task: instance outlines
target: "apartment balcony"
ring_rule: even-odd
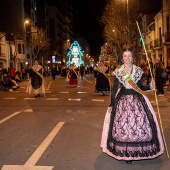
[[[0,53],[0,58],[5,58],[5,56],[6,58],[5,53]]]
[[[161,48],[162,44],[162,39],[158,38],[154,40],[154,48]]]
[[[151,41],[150,44],[150,49],[153,50],[154,46],[154,41]]]
[[[144,45],[146,46],[146,50],[151,51],[149,50],[153,50],[153,41],[149,42],[151,43]]]
[[[170,32],[166,33],[164,33],[162,37],[163,44],[164,43],[170,43]]]

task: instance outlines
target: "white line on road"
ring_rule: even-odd
[[[51,91],[46,91],[46,93],[51,93]]]
[[[72,98],[67,99],[70,101],[81,101],[81,99],[77,98],[74,99]]]
[[[46,100],[58,100],[58,98],[46,98]]]
[[[51,142],[57,134],[64,124],[66,122],[59,122],[55,127],[45,139],[36,150],[24,165],[3,165],[2,170],[51,170],[54,168],[51,166],[35,166],[35,165],[38,161],[39,159],[42,155]]]
[[[61,93],[70,93],[66,91],[67,92],[58,92]]]
[[[88,93],[86,92],[76,92],[80,94],[83,93]]]
[[[33,112],[33,110],[31,109],[28,109],[24,110],[24,112]]]
[[[20,112],[19,110],[19,112],[15,112],[11,115],[1,120],[0,119],[0,124],[13,117],[22,112]]]
[[[95,101],[104,102],[104,99],[92,99],[92,101]]]
[[[44,152],[45,150],[57,134],[64,124],[66,122],[59,122],[55,127],[45,139],[41,144],[36,150],[25,164],[26,165],[31,166],[32,164],[32,166],[36,164],[36,163]]]
[[[95,85],[95,83],[91,81],[87,80],[86,81],[88,82],[94,85]]]
[[[12,99],[12,100],[17,98],[12,97],[8,97],[3,99]]]
[[[51,170],[54,168],[51,166],[31,166],[17,165],[4,165],[2,168],[2,170]]]

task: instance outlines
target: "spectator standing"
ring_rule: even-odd
[[[22,76],[22,80],[25,80],[25,77],[26,71],[24,67],[23,66],[21,70]]]
[[[85,79],[84,78],[85,69],[83,64],[81,64],[80,67],[80,72],[81,80]]]
[[[167,75],[168,87],[168,91],[170,88],[170,58],[168,61],[168,64],[166,68]]]
[[[57,73],[57,70],[54,64],[53,63],[51,70],[52,80],[56,80],[55,79]]]
[[[13,66],[10,71],[10,76],[12,80],[15,80],[16,72],[15,73],[15,68]]]
[[[158,97],[159,96],[164,96],[164,87],[163,89],[164,83],[164,77],[163,79],[162,74],[164,70],[164,66],[162,62],[161,62],[159,57],[157,57],[156,60],[156,62],[154,66],[155,72],[154,76],[155,74],[155,80],[157,92]]]

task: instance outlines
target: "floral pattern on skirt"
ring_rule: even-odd
[[[106,113],[103,129],[101,143],[101,147],[105,153],[119,160],[133,160],[150,159],[160,156],[164,151],[164,147],[162,138],[156,116],[152,107],[147,97],[140,94],[123,95],[119,92],[117,99],[114,104],[113,107],[109,107]]]

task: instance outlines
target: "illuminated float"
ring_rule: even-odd
[[[82,60],[83,54],[83,53],[79,44],[77,41],[74,41],[71,45],[67,54],[68,59],[67,64],[69,67],[73,62],[77,67],[83,64],[84,66],[84,61]]]

